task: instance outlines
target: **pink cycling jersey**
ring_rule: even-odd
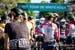
[[[47,38],[47,40],[56,38],[53,36],[58,34],[57,33],[56,31],[57,27],[56,24],[48,22],[45,22],[41,24],[40,25],[37,29],[36,27],[36,32],[39,34],[44,34]]]

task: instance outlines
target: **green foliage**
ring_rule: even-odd
[[[42,17],[43,15],[43,17],[50,12],[46,11],[42,11],[39,13],[39,17]]]
[[[63,0],[51,0],[52,3],[63,3],[65,1]]]
[[[25,12],[29,15],[27,16],[33,16],[34,18],[35,14],[33,11],[27,11]]]
[[[0,15],[4,15],[5,13],[5,11],[4,10],[0,10]]]
[[[7,6],[8,9],[11,9],[17,6],[16,5],[15,3],[19,2],[23,2],[23,3],[32,1],[30,0],[0,0],[0,2],[2,2],[5,6],[1,6],[0,9],[0,14],[4,14],[6,10],[5,5],[6,6]],[[33,15],[32,11],[31,14]],[[30,13],[29,12],[29,14],[30,14]]]
[[[6,3],[9,2],[7,3],[11,2],[13,3],[14,2],[30,2],[30,0],[0,0],[0,2],[4,2]]]

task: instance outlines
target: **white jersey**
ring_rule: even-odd
[[[54,39],[55,29],[56,31],[57,27],[56,24],[52,23],[50,24],[46,23],[41,29],[42,29],[42,31],[47,37],[46,41]]]
[[[70,24],[69,33],[69,34],[71,37],[75,37],[75,25],[74,24]]]

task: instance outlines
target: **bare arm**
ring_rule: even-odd
[[[3,35],[4,41],[4,48],[5,50],[9,50],[9,38],[7,34],[5,34]]]

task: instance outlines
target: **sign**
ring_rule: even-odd
[[[55,12],[59,12],[68,11],[68,7],[67,4],[59,3],[17,3],[17,7],[25,10],[36,11],[48,11]]]

